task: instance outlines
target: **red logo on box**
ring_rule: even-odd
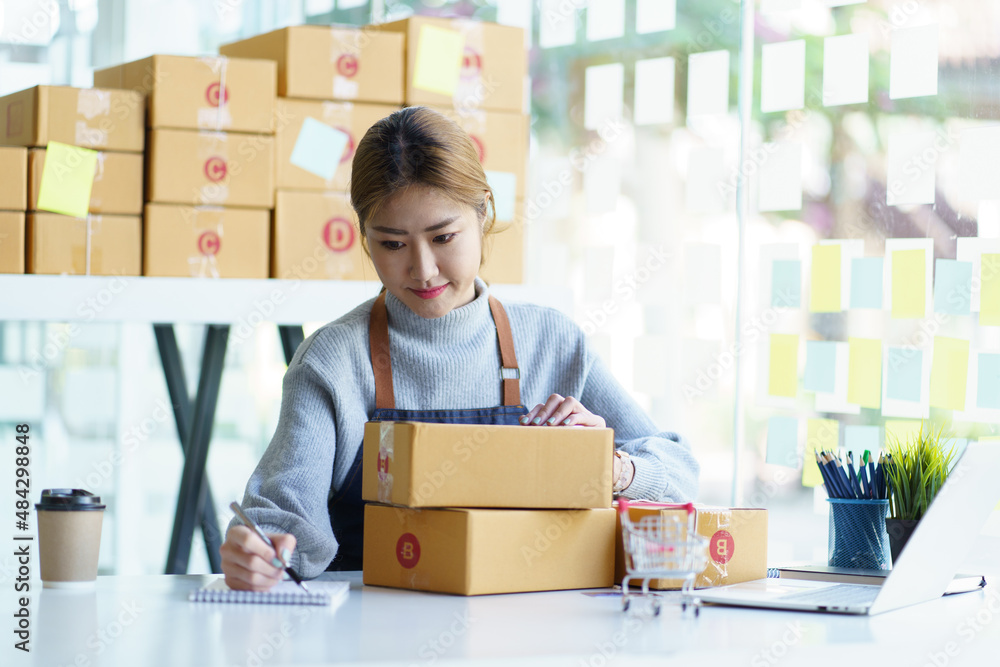
[[[207,87],[206,92],[206,99],[211,106],[218,107],[220,103],[220,90],[222,103],[228,103],[228,89],[224,87],[218,82],[214,82]]]
[[[6,122],[6,135],[8,137],[21,134],[23,130],[24,114],[24,105],[22,101],[18,101],[8,106]]]
[[[411,533],[403,533],[397,542],[396,549],[397,560],[404,569],[411,569],[419,562],[420,554],[420,546],[416,536]]]
[[[227,173],[227,166],[225,160],[219,157],[211,157],[205,162],[204,171],[207,178],[213,182],[219,182],[223,180]]]
[[[347,136],[347,141],[342,157],[341,155],[340,164],[351,161],[355,151],[355,142],[352,133],[349,129],[339,126],[334,127]]]
[[[709,547],[710,555],[715,562],[724,564],[731,560],[735,550],[735,541],[731,534],[725,530],[719,530],[711,538]]]
[[[464,50],[461,74],[461,79],[474,79],[480,77],[482,68],[482,59],[479,53],[466,46]]]
[[[357,74],[359,67],[358,58],[351,54],[343,54],[338,59],[336,63],[336,67],[339,74],[348,78],[352,78]]]
[[[206,231],[198,237],[198,247],[199,251],[202,255],[209,256],[217,255],[221,247],[221,240],[218,234],[213,231]]]
[[[482,164],[485,160],[485,147],[483,142],[475,135],[470,134],[470,137],[476,149],[480,161]]]
[[[355,237],[353,225],[347,220],[341,217],[334,217],[327,221],[323,229],[323,239],[326,246],[335,252],[342,252],[347,250],[353,245]]]

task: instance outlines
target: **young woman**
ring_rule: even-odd
[[[495,218],[490,189],[473,144],[465,132],[441,114],[421,107],[401,109],[372,126],[359,144],[353,161],[351,195],[361,234],[384,289],[381,295],[313,333],[298,349],[284,378],[281,412],[275,435],[248,483],[243,503],[246,513],[272,537],[274,551],[243,525],[231,525],[221,552],[227,584],[232,588],[264,590],[281,580],[280,559],[308,578],[328,569],[360,569],[362,540],[361,451],[364,424],[371,419],[506,424],[528,427],[609,426],[615,431],[614,492],[629,498],[688,501],[696,494],[698,466],[687,443],[675,433],[659,431],[589,348],[580,327],[555,310],[527,304],[500,305],[477,275]]]

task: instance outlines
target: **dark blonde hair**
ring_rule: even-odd
[[[492,192],[472,141],[462,128],[443,114],[425,107],[408,107],[395,112],[375,123],[359,142],[353,159],[350,192],[352,205],[358,216],[362,241],[367,253],[366,227],[393,195],[411,186],[425,186],[435,188],[444,196],[459,204],[471,206],[479,215],[483,240],[492,232],[495,224],[495,210]]]

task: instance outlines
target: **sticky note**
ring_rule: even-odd
[[[492,171],[486,169],[485,174],[489,185],[492,190],[497,221],[513,221],[515,216],[516,194],[516,175],[510,172]]]
[[[981,254],[981,272],[980,325],[995,326],[1000,325],[1000,254]]]
[[[349,139],[348,134],[311,117],[306,117],[297,137],[290,160],[291,163],[327,181],[332,180],[343,155]]]
[[[729,112],[730,53],[726,50],[690,54],[688,62],[687,116],[694,117],[712,115],[725,115]]]
[[[881,392],[882,354],[881,341],[877,339],[852,338],[848,338],[849,354],[848,383],[848,401],[864,407],[878,409],[881,404]]]
[[[937,259],[935,266],[934,291],[934,312],[960,315],[971,315],[972,276],[973,264],[969,262],[946,259]]]
[[[812,249],[812,258],[810,288],[810,312],[841,312],[841,246],[837,244],[829,245],[814,245]]]
[[[851,265],[851,299],[850,304],[851,308],[882,309],[883,281],[883,258],[879,257],[852,258]]]
[[[891,205],[918,204],[933,204],[935,200],[936,167],[940,150],[935,147],[937,136],[934,132],[920,132],[918,133],[897,133],[890,135],[888,143],[886,204]]]
[[[990,200],[996,198],[1000,182],[1000,160],[995,159],[1000,153],[1000,125],[990,125],[990,126],[968,129],[961,132],[959,140],[959,174],[958,185],[961,196],[970,200]]]
[[[797,468],[799,459],[798,450],[798,421],[795,417],[770,417],[768,421],[766,463],[793,468]]]
[[[846,425],[844,431],[844,448],[850,451],[861,452],[868,450],[874,452],[881,449],[879,434],[880,430],[878,426],[850,425]]]
[[[868,102],[869,55],[867,34],[850,34],[824,38],[823,79],[822,97],[824,106],[833,106]]]
[[[885,425],[885,431],[886,435],[885,440],[887,446],[896,442],[903,444],[907,443],[911,438],[915,437],[920,433],[921,425],[921,421],[913,420],[886,420]]]
[[[896,347],[888,347],[886,389],[888,398],[895,400],[903,400],[919,403],[922,383],[922,364],[923,354],[921,350]]]
[[[793,40],[762,45],[761,54],[761,94],[760,107],[762,113],[799,109],[804,107],[805,74],[805,40]]]
[[[692,148],[688,158],[688,166],[685,185],[686,193],[685,207],[688,213],[702,213],[707,214],[724,212],[727,202],[718,185],[727,178],[724,160],[724,154],[722,148],[704,147]]]
[[[1000,409],[1000,354],[992,353],[978,353],[977,403],[977,407],[989,409]]]
[[[539,47],[544,48],[552,48],[574,44],[576,40],[576,11],[575,7],[569,11],[565,11],[564,0],[541,0],[539,8]]]
[[[644,34],[675,29],[676,19],[676,0],[637,0],[636,9],[636,34]]]
[[[807,424],[807,435],[803,463],[803,471],[802,482],[803,486],[812,487],[823,484],[823,478],[815,459],[815,452],[825,450],[837,450],[839,443],[839,424],[836,420],[820,419],[808,419]]]
[[[721,300],[721,245],[715,244],[692,243],[684,245],[684,302],[694,305],[701,304],[718,304]]]
[[[930,381],[930,406],[955,410],[964,410],[966,393],[969,353],[969,341],[947,337],[935,336]]]
[[[801,170],[802,144],[797,142],[782,142],[771,144],[764,144],[762,148],[766,157],[760,164],[757,180],[758,186],[758,211],[776,211],[799,210],[802,206],[802,181]]]
[[[633,111],[633,120],[636,125],[649,125],[673,122],[675,82],[675,62],[673,58],[665,57],[635,61],[635,89]]]
[[[836,349],[836,343],[828,341],[806,341],[806,364],[804,375],[803,385],[806,390],[816,392],[833,393],[835,389]]]
[[[936,95],[938,91],[938,25],[933,24],[916,27],[895,29],[891,32],[889,94],[891,99],[896,99],[932,95]]]
[[[801,307],[801,262],[797,260],[775,260],[772,264],[772,278],[771,282],[772,288],[771,305],[774,307],[795,308]]]
[[[770,369],[768,387],[768,393],[773,396],[795,397],[797,389],[798,334],[770,334]]]
[[[896,250],[892,252],[892,318],[899,319],[924,317],[926,311],[925,296],[926,272],[926,251],[921,249],[912,250]]]
[[[420,27],[412,85],[415,88],[444,95],[451,97],[455,94],[462,64],[465,41],[463,34],[459,31],[424,24]]]
[[[41,210],[82,218],[88,215],[91,195],[97,162],[97,151],[56,142],[48,142],[47,147],[37,206]]]
[[[586,33],[589,42],[618,38],[624,35],[625,23],[625,0],[591,0],[587,6],[587,16]]]
[[[585,71],[585,77],[584,124],[586,129],[596,130],[600,129],[609,121],[622,117],[624,82],[624,67],[620,62],[611,64],[587,67]]]
[[[849,346],[847,342],[834,342],[836,350],[834,380],[834,392],[815,392],[815,411],[820,412],[851,414],[860,414],[862,407],[848,401],[849,355]]]

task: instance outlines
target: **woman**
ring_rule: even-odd
[[[485,423],[533,426],[610,426],[615,430],[614,492],[625,497],[687,501],[696,493],[698,467],[687,443],[674,433],[659,432],[588,347],[580,328],[555,310],[526,304],[499,305],[477,275],[495,218],[489,185],[469,136],[440,113],[418,106],[398,111],[375,124],[360,141],[353,161],[351,195],[362,238],[384,288],[382,295],[318,330],[299,347],[284,378],[282,404],[277,431],[246,487],[243,508],[273,538],[274,551],[242,525],[231,525],[222,549],[222,565],[231,588],[266,590],[283,577],[275,552],[304,577],[314,577],[326,569],[360,569],[363,514],[359,488],[363,426],[369,419]],[[533,408],[528,412],[521,404],[522,395]]]

